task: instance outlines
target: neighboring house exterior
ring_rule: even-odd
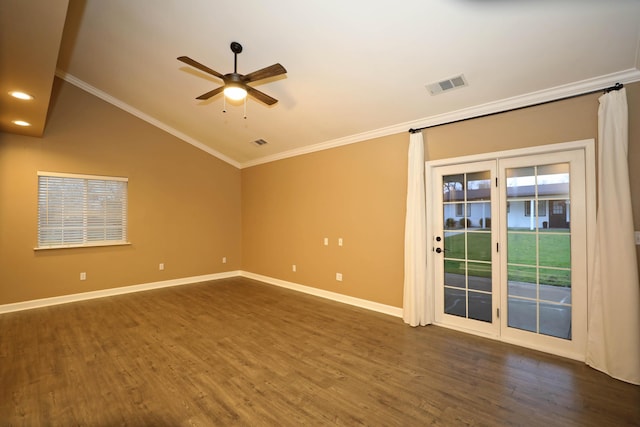
[[[569,183],[546,184],[512,187],[507,187],[507,219],[509,228],[539,229],[554,229],[569,228],[570,220],[570,208]],[[444,213],[445,229],[463,228],[466,217],[467,228],[485,228],[491,224],[490,189],[485,188],[467,190],[466,211],[463,192],[458,190],[450,191],[445,191]],[[536,213],[536,199],[538,204]],[[445,199],[454,200],[450,202]]]

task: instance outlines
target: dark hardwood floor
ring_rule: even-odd
[[[450,426],[467,425],[498,426],[640,426],[640,387],[614,380],[584,364],[436,327],[410,328],[399,319],[240,278],[201,283],[0,315],[0,426],[121,426],[299,425]]]

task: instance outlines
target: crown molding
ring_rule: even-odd
[[[386,127],[291,150],[242,163],[240,168],[245,168],[301,155],[329,149],[389,135],[405,132],[412,128],[430,127],[485,115],[498,113],[562,99],[569,97],[585,94],[611,86],[616,83],[628,84],[633,82],[640,81],[640,70],[633,68],[627,70],[555,87],[463,109]]]
[[[117,107],[158,128],[180,139],[237,168],[241,167],[240,163],[223,154],[203,143],[158,120],[122,101],[94,87],[72,75],[61,70],[57,69],[56,76],[77,87]]]

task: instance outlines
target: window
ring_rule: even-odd
[[[38,249],[127,244],[127,178],[109,177],[38,172]]]
[[[547,205],[546,200],[539,200],[538,203],[538,217],[542,217],[547,216]],[[531,205],[530,201],[525,201],[524,204],[524,216],[529,217],[531,216]]]
[[[554,201],[556,202],[552,202],[552,214],[555,215],[564,215],[565,213],[565,202],[563,201]]]

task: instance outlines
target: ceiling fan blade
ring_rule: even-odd
[[[244,81],[248,83],[249,82],[253,82],[271,77],[277,76],[283,74],[287,72],[285,68],[281,64],[277,63],[268,67],[255,71],[244,76]]]
[[[206,100],[220,93],[224,90],[224,85],[197,97],[196,99],[201,100]]]
[[[178,60],[187,64],[193,67],[205,72],[221,79],[223,79],[223,75],[220,73],[194,60],[186,56],[181,56],[177,58]]]
[[[254,88],[249,86],[245,86],[246,90],[247,90],[248,94],[252,96],[258,100],[268,105],[272,105],[278,102],[277,99],[273,98],[270,96]]]

